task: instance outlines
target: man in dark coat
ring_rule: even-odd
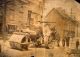
[[[79,40],[77,38],[76,45],[76,49],[78,49],[79,45]]]
[[[69,47],[70,37],[66,37],[66,46]]]
[[[62,46],[65,47],[65,39],[62,39]]]

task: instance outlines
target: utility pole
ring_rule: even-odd
[[[77,38],[78,36],[78,23],[77,25]]]
[[[30,25],[31,17],[32,11],[29,10],[28,13],[28,24],[30,28],[31,23]]]

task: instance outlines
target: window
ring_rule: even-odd
[[[32,11],[28,10],[28,18],[27,22],[28,20],[28,25],[30,25],[31,15]]]
[[[8,33],[12,33],[12,32],[16,31],[16,25],[8,25]]]
[[[32,11],[28,10],[28,18],[31,18],[31,15]]]

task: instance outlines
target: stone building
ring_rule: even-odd
[[[38,21],[45,21],[45,20],[51,23],[49,23],[50,24],[50,26],[55,26],[56,25],[57,26],[57,30],[59,30],[59,32],[63,34],[63,29],[64,31],[70,31],[71,30],[71,31],[74,31],[76,29],[74,28],[77,25],[75,23],[77,21],[73,20],[73,18],[70,17],[68,15],[64,13],[64,10],[62,14],[62,10],[58,10],[58,9],[52,9],[54,5],[55,6],[54,4],[51,3],[51,1],[54,2],[54,1],[50,0],[51,5],[50,4],[47,4],[49,1],[46,0],[44,1],[43,0],[35,0],[33,1],[33,0],[7,0],[7,5],[6,5],[6,20],[5,23],[6,23],[5,25],[7,26],[4,27],[6,28],[6,32],[11,33],[15,31],[21,31],[23,29],[27,28],[27,27],[34,27],[34,26],[37,26],[39,23]],[[56,4],[56,6],[60,7],[60,6],[58,6],[58,4]],[[57,1],[55,1],[57,3]],[[51,5],[53,5],[52,7]],[[53,14],[53,13],[55,13]],[[58,22],[56,23],[56,22]],[[44,29],[44,27],[43,28]],[[45,5],[46,4],[46,5]],[[47,6],[48,6],[48,7]],[[56,7],[57,8],[57,7]],[[52,9],[52,10],[51,9]],[[43,18],[42,18],[43,17]],[[62,36],[61,37],[62,37]]]
[[[7,32],[10,33],[14,32],[15,31],[24,29],[28,26],[34,25],[38,23],[38,20],[39,22],[42,18],[42,1],[40,0],[33,0],[35,1],[31,0],[9,0],[9,3],[7,5],[6,20]]]
[[[45,16],[54,8],[60,8],[64,9],[67,14],[74,19],[75,16],[75,18],[79,23],[80,18],[80,14],[79,13],[80,9],[80,5],[77,1],[76,3],[76,0],[45,0],[45,2],[44,7],[45,5],[44,9],[44,13],[43,14],[45,19]],[[79,24],[77,30],[76,28],[77,32],[76,30],[77,33],[76,33],[79,37],[80,31],[79,33],[80,29],[80,25]]]
[[[72,37],[76,36],[76,31],[77,33],[76,28],[77,30],[77,24],[79,24],[76,20],[67,15],[64,11],[65,10],[61,10],[57,8],[55,9],[54,7],[45,17],[44,21],[42,21],[46,23],[44,24],[48,24],[50,28],[55,28],[57,32],[58,34],[59,32],[60,38],[64,38],[64,36],[66,33],[70,35],[72,35]],[[44,25],[44,30],[46,29]],[[45,32],[46,31],[44,31],[44,32]]]

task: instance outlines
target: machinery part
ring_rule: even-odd
[[[28,50],[28,44],[29,46],[28,41],[28,36],[23,34],[19,35],[15,34],[13,34],[9,40],[9,41],[11,48],[21,50]]]

